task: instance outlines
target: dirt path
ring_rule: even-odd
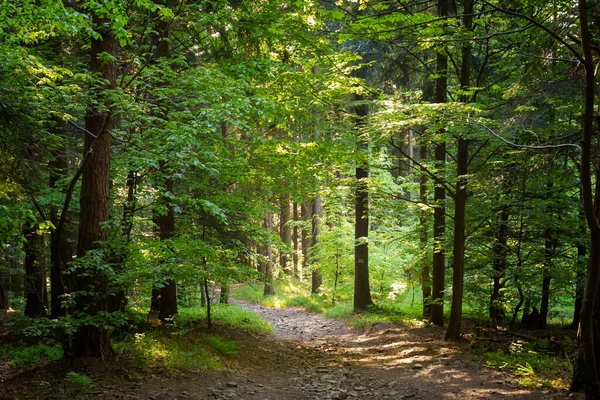
[[[272,324],[274,332],[268,336],[220,327],[214,333],[229,340],[235,340],[240,346],[239,356],[227,365],[225,371],[199,372],[188,372],[173,376],[158,372],[139,372],[126,363],[96,363],[77,371],[93,377],[99,384],[92,390],[75,393],[64,388],[65,369],[61,366],[43,367],[9,378],[0,373],[0,399],[78,399],[215,400],[355,400],[363,399],[394,400],[507,399],[511,400],[582,399],[582,395],[568,396],[564,393],[524,390],[508,375],[486,369],[483,363],[470,358],[466,345],[443,342],[443,330],[437,327],[409,328],[397,325],[378,325],[366,331],[350,328],[343,322],[307,312],[299,308],[276,309],[234,301],[239,305],[260,315]],[[53,387],[52,395],[39,396],[44,382],[44,387]]]
[[[365,332],[350,328],[345,323],[307,312],[299,308],[277,309],[235,301],[239,305],[260,315],[272,324],[274,332],[262,348],[265,352],[260,362],[272,363],[275,368],[262,372],[244,374],[234,388],[219,383],[210,390],[211,397],[218,399],[328,399],[332,400],[351,399],[516,399],[567,399],[567,394],[547,391],[530,391],[521,389],[507,375],[486,369],[483,364],[464,355],[466,349],[443,341],[443,330],[437,327],[415,328],[387,325],[379,325]],[[261,351],[261,346],[253,351]]]

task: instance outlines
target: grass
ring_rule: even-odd
[[[211,309],[211,317],[214,323],[244,329],[254,333],[265,334],[271,333],[272,329],[269,323],[254,313],[232,304],[214,304]],[[207,309],[199,307],[180,308],[174,320],[176,326],[180,333],[184,334],[191,329],[194,325],[205,321],[207,317]]]
[[[91,388],[95,386],[94,381],[88,376],[84,374],[80,374],[75,372],[68,372],[65,377],[65,381],[76,387],[85,388]]]

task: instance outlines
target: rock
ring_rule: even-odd
[[[419,370],[423,369],[423,365],[418,363],[417,364],[413,364],[411,367],[411,369],[415,370]]]
[[[233,388],[237,388],[238,386],[237,382],[233,381],[230,381],[226,383],[226,387]]]

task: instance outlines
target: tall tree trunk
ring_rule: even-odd
[[[322,205],[320,196],[318,194],[312,202],[312,210],[311,214],[312,228],[312,235],[311,250],[315,250],[316,246],[319,242],[320,227],[319,225],[322,218]],[[320,261],[314,254],[311,258],[312,269],[311,280],[311,293],[316,294],[322,284],[322,277],[319,265]]]
[[[581,309],[585,286],[585,270],[586,265],[585,261],[586,253],[586,243],[579,243],[577,246],[577,251],[578,257],[576,263],[575,301],[574,308],[573,322],[570,326],[574,329],[577,329],[579,325]],[[583,228],[584,232],[585,232],[585,227]]]
[[[131,232],[133,228],[133,219],[136,206],[135,196],[137,175],[136,171],[130,170],[127,175],[126,183],[127,189],[127,196],[126,201],[123,207],[123,213],[121,223],[121,238],[124,242],[122,246],[114,251],[113,258],[113,268],[116,273],[124,273],[124,267],[127,258],[128,248],[124,246],[130,244]],[[112,312],[124,312],[127,305],[126,287],[119,286],[115,288],[109,299],[108,309]]]
[[[63,297],[69,285],[68,280],[68,276],[64,274],[68,263],[71,261],[73,253],[73,247],[67,238],[70,236],[68,219],[67,215],[59,215],[58,207],[50,206],[49,216],[50,220],[55,227],[59,227],[59,218],[64,219],[62,232],[60,233],[55,229],[51,231],[50,240],[50,302],[51,318],[55,319],[65,315],[65,309],[62,305]],[[49,174],[49,187],[53,189],[58,190],[59,181],[67,176],[69,163],[68,160],[68,153],[64,150],[52,150],[52,157],[48,164]],[[64,135],[64,123],[56,121],[57,125],[54,129],[54,133],[60,135]]]
[[[88,162],[83,167],[80,200],[80,217],[78,237],[77,258],[83,258],[90,250],[97,250],[107,240],[107,231],[102,224],[108,220],[110,183],[111,141],[111,134],[113,127],[112,113],[94,108],[90,108],[85,119],[85,127],[90,134],[85,135],[84,154],[91,151]],[[93,267],[77,269],[74,278],[74,285],[77,292],[76,301],[76,309],[93,317],[99,313],[107,311],[107,300],[108,278],[102,270]],[[109,20],[95,15],[93,19],[94,27],[101,37],[92,39],[91,52],[91,72],[100,74],[109,89],[115,88],[116,76],[116,62],[117,42]],[[84,325],[73,336],[73,356],[77,358],[89,356],[105,358],[112,355],[109,332],[104,323]],[[103,99],[109,111],[112,107],[109,99]],[[90,294],[90,287],[97,294]]]
[[[210,297],[208,280],[207,278],[203,278],[202,285],[202,290],[204,294],[204,297],[206,301],[207,313],[207,328],[210,330],[212,327],[211,305],[211,297]],[[206,263],[206,259],[204,259],[205,264]]]
[[[273,260],[272,247],[269,242],[265,247],[265,252],[264,256],[266,260],[265,265],[264,291],[264,295],[266,296],[275,294],[273,283]],[[272,216],[270,212],[266,212],[265,215],[264,227],[268,230],[272,230]]]
[[[298,205],[295,201],[293,204],[293,221],[294,221],[292,237],[293,249],[293,254],[292,261],[293,265],[292,270],[293,275],[296,279],[300,277],[299,272],[299,263],[298,250],[299,244],[298,246],[299,236],[298,227],[296,223],[299,221]]]
[[[291,231],[289,223],[290,219],[290,198],[289,193],[281,196],[280,209],[280,237],[286,249],[282,248],[280,252],[280,263],[283,273],[288,276],[291,276],[292,272],[289,263],[289,250],[287,250],[291,245],[292,238],[291,235]]]
[[[178,312],[177,301],[177,286],[174,280],[171,278],[166,280],[164,284],[160,289],[160,304],[158,318],[163,322],[172,318]],[[163,241],[173,238],[175,227],[175,220],[174,211],[171,199],[165,195],[163,199],[167,206],[167,213],[164,215],[159,215],[157,219],[160,240]],[[166,180],[165,184],[167,193],[174,194],[174,180],[169,176]],[[159,172],[169,174],[166,170],[166,163],[162,160],[159,164]]]
[[[161,241],[172,239],[174,235],[175,227],[175,222],[174,211],[171,197],[174,195],[174,182],[172,172],[168,166],[168,160],[159,160],[159,173],[165,180],[165,190],[170,195],[163,196],[161,200],[166,207],[166,213],[158,215],[157,219],[158,225],[159,237]],[[159,304],[158,317],[162,322],[172,318],[177,312],[177,286],[173,278],[167,278],[159,291],[159,296],[160,300]],[[158,43],[156,53],[157,57],[164,59],[168,57],[170,50],[170,42],[168,32],[170,22],[164,19],[158,24],[157,31],[162,35]],[[165,106],[162,112],[162,119],[167,119],[166,111],[167,107]],[[171,2],[167,0],[167,5]],[[155,293],[153,290],[153,298]]]
[[[301,237],[302,235],[302,262],[301,271],[299,271],[300,278],[303,279],[305,274],[309,269],[310,262],[309,257],[310,247],[312,242],[310,236],[308,228],[305,226],[302,230]],[[307,202],[301,205],[301,218],[305,223],[310,220],[310,216],[312,211],[312,202]]]
[[[580,343],[575,362],[573,382],[583,381],[586,400],[595,400],[600,399],[600,378],[598,368],[598,360],[596,354],[600,345],[597,341],[598,333],[594,319],[595,303],[599,294],[600,274],[600,217],[597,212],[600,201],[600,187],[598,180],[600,173],[597,162],[592,163],[592,139],[594,135],[595,99],[596,94],[595,63],[592,53],[591,44],[591,38],[588,22],[588,5],[586,0],[579,0],[579,13],[580,35],[585,73],[585,81],[583,123],[581,149],[580,178],[585,215],[590,234],[590,256],[580,318],[579,339]],[[595,195],[593,190],[591,168],[595,166],[596,180]]]
[[[24,231],[26,242],[24,247],[25,257],[24,265],[25,271],[24,292],[26,303],[24,311],[25,316],[33,318],[37,318],[45,315],[43,295],[44,295],[45,277],[43,266],[42,253],[43,239],[34,226]]]
[[[455,198],[454,228],[453,269],[451,311],[448,326],[445,338],[448,340],[459,340],[461,335],[462,311],[464,284],[465,234],[465,227],[466,205],[468,196],[467,189],[467,181],[466,177],[468,162],[468,141],[462,137],[458,139],[457,161],[458,177],[456,185]]]
[[[460,340],[461,333],[465,260],[465,230],[466,208],[468,196],[466,175],[468,171],[469,159],[468,153],[469,139],[462,135],[457,140],[457,179],[454,198],[455,202],[454,225],[452,297],[450,318],[445,338],[449,340]],[[462,91],[461,102],[468,103],[470,98],[466,93],[470,88],[470,83],[472,48],[471,42],[469,41],[462,46],[461,87]],[[468,31],[472,31],[472,24],[473,0],[464,0],[463,21],[464,28]]]
[[[434,324],[440,326],[444,324],[443,318],[445,279],[445,268],[446,264],[445,249],[445,204],[446,192],[444,186],[437,181],[434,188],[434,200],[435,201],[433,239],[434,243],[433,258],[432,285],[432,299],[430,309],[430,321]],[[435,81],[435,103],[446,103],[447,91],[447,77],[448,59],[444,49],[437,52],[436,71],[438,77]],[[440,179],[444,179],[445,164],[446,158],[446,143],[443,141],[435,144],[434,156],[436,163],[436,169]],[[437,5],[439,18],[448,18],[448,0],[438,0]]]
[[[423,317],[428,319],[430,315],[431,297],[431,287],[430,264],[427,248],[428,245],[427,212],[425,205],[427,205],[427,175],[423,171],[419,178],[419,198],[422,205],[419,210],[419,234],[421,261],[422,265],[421,270],[421,285],[423,297]],[[420,159],[424,161],[427,157],[427,147],[423,142],[420,146]]]
[[[489,316],[492,329],[496,329],[500,315],[501,307],[501,290],[504,286],[505,272],[508,266],[507,259],[507,245],[508,223],[508,206],[502,206],[500,213],[500,225],[498,231],[495,236],[495,242],[492,250],[493,254],[492,266],[493,270],[493,284],[489,307]]]
[[[10,308],[9,295],[9,289],[8,285],[10,281],[10,276],[8,272],[2,271],[0,274],[0,310],[7,310]]]
[[[355,211],[355,265],[354,288],[354,311],[360,311],[365,310],[369,305],[373,304],[370,291],[368,256],[368,239],[369,229],[368,206],[368,177],[369,173],[368,154],[368,143],[365,139],[361,137],[364,133],[361,128],[366,124],[366,118],[368,114],[368,107],[365,103],[355,106],[357,135],[357,144],[359,148],[360,159],[357,163],[356,170]],[[355,100],[359,101],[363,100],[362,96],[357,95]]]
[[[419,178],[419,199],[421,206],[419,209],[419,231],[420,251],[422,263],[421,272],[421,285],[423,297],[423,317],[429,319],[430,315],[432,297],[431,264],[431,260],[428,249],[428,223],[429,221],[427,208],[428,202],[428,177],[426,171],[421,171]],[[423,83],[423,90],[422,99],[426,102],[434,102],[435,85],[433,79],[425,79]],[[427,160],[428,156],[428,147],[423,137],[419,145],[419,158],[421,163]],[[426,60],[430,57],[427,51],[424,56]]]
[[[549,308],[550,288],[552,275],[551,274],[551,265],[556,245],[556,240],[554,236],[553,231],[550,227],[545,230],[544,259],[544,264],[542,280],[542,293],[539,317],[537,321],[537,327],[540,329],[544,329],[547,325],[547,321]]]

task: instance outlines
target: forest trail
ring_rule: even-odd
[[[348,327],[343,321],[331,319],[295,307],[276,309],[234,300],[236,304],[261,316],[270,322],[273,328],[273,334],[263,335],[216,325],[211,333],[236,342],[240,349],[238,356],[226,362],[222,371],[189,371],[166,375],[162,370],[139,371],[129,363],[118,360],[92,363],[77,370],[92,377],[97,384],[93,389],[75,393],[64,388],[64,376],[69,367],[55,364],[16,374],[0,368],[0,400],[35,399],[72,399],[221,400],[396,400],[505,399],[509,400],[584,399],[581,394],[573,395],[545,390],[533,391],[520,388],[513,376],[485,368],[484,363],[471,358],[468,343],[448,343],[443,340],[444,330],[438,327],[410,328],[402,325],[378,324],[366,330]],[[60,389],[52,395],[39,395],[41,381]],[[207,329],[200,327],[194,334],[205,335]]]
[[[508,375],[485,368],[484,364],[469,357],[467,345],[443,342],[444,330],[438,327],[409,328],[397,325],[380,324],[365,331],[348,327],[343,321],[328,319],[296,307],[277,309],[233,300],[239,305],[260,315],[273,325],[273,336],[253,341],[243,354],[254,354],[259,358],[250,362],[267,368],[253,371],[241,369],[235,384],[221,379],[208,389],[209,399],[286,399],[340,400],[345,399],[411,399],[416,400],[441,399],[567,399],[567,394],[548,391],[530,391],[518,387],[517,382]]]

